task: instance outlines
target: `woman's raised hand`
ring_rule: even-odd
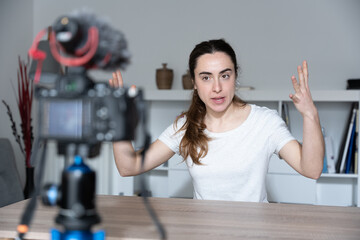
[[[312,99],[308,83],[309,74],[308,71],[308,66],[306,61],[303,61],[302,66],[298,66],[297,68],[299,80],[298,82],[295,76],[291,77],[292,82],[295,93],[289,95],[298,111],[304,116],[310,114],[310,116],[316,112],[317,111]]]
[[[110,86],[111,86],[115,88],[120,88],[124,86],[122,77],[120,70],[118,70],[112,73],[112,79],[109,79],[109,82]]]

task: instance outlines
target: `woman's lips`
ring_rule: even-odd
[[[211,98],[212,101],[216,104],[221,104],[225,101],[225,97],[218,97],[216,98]]]

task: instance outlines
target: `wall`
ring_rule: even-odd
[[[100,16],[107,16],[114,27],[124,32],[129,42],[129,47],[133,56],[131,65],[124,73],[126,82],[148,87],[155,90],[155,69],[161,67],[161,63],[167,62],[169,66],[174,69],[175,81],[174,88],[181,89],[180,79],[187,69],[187,58],[194,45],[201,41],[213,38],[224,38],[230,42],[236,50],[242,70],[241,81],[244,85],[251,85],[258,89],[291,89],[290,75],[296,74],[296,67],[303,59],[307,59],[310,65],[311,85],[314,89],[345,89],[345,83],[348,78],[360,77],[360,30],[359,26],[360,18],[360,1],[354,0],[345,1],[337,0],[301,1],[273,0],[241,1],[193,0],[177,1],[160,0],[112,1],[80,0],[76,1],[65,0],[61,1],[34,1],[34,31],[36,32],[54,21],[56,17],[80,7],[86,6],[94,10]],[[110,74],[98,74],[99,78],[109,78]]]
[[[11,107],[14,118],[14,120],[20,124],[18,110],[16,103],[15,91],[13,90],[12,85],[16,87],[17,85],[18,55],[25,61],[27,58],[27,51],[32,40],[33,30],[33,1],[11,0],[0,1],[0,71],[1,75],[0,86],[0,100],[5,100]],[[17,161],[17,167],[23,182],[25,171],[24,158],[21,153],[17,144],[14,139],[10,126],[11,126],[4,104],[1,101],[0,106],[0,138],[9,138],[14,149]],[[18,130],[20,130],[20,126],[18,125]]]
[[[313,1],[309,0],[299,1],[275,0],[271,1],[261,0],[254,1],[216,0],[187,0],[181,1],[169,0],[145,0],[127,1],[113,0],[104,1],[90,0],[35,1],[19,0],[1,0],[0,5],[0,20],[1,38],[0,70],[2,77],[0,84],[1,98],[7,100],[15,110],[10,81],[16,82],[17,54],[25,56],[35,34],[52,23],[60,15],[68,13],[75,9],[86,6],[95,11],[97,15],[107,17],[115,28],[124,32],[129,43],[129,48],[132,54],[132,64],[123,73],[126,83],[139,85],[148,89],[155,89],[155,69],[161,67],[161,63],[167,62],[169,67],[174,69],[175,80],[173,88],[181,89],[181,76],[187,70],[187,58],[194,45],[204,40],[215,38],[225,38],[235,48],[242,71],[240,82],[244,85],[250,85],[258,89],[287,89],[291,92],[290,76],[296,73],[296,66],[304,59],[308,59],[310,70],[310,85],[312,89],[345,89],[347,78],[360,78],[360,13],[360,0],[323,0]],[[0,119],[0,137],[7,137],[13,139],[8,118],[2,105]],[[98,80],[108,79],[112,73],[97,71],[91,73]],[[13,148],[18,149],[15,142]],[[17,165],[21,168],[21,160]]]

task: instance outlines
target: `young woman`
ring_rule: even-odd
[[[166,162],[176,153],[181,155],[187,164],[193,182],[195,199],[248,201],[267,202],[265,182],[270,156],[275,153],[299,173],[307,177],[315,179],[319,178],[322,171],[324,154],[324,145],[318,113],[311,96],[308,84],[308,69],[306,61],[297,68],[299,81],[292,75],[292,81],[295,93],[289,95],[303,118],[303,145],[299,144],[290,133],[286,125],[275,110],[246,103],[235,95],[237,83],[238,69],[235,52],[228,43],[221,39],[202,42],[195,47],[189,56],[189,69],[194,85],[192,101],[188,110],[177,118],[160,136],[156,141],[151,144],[146,154],[143,171],[148,171]],[[130,142],[122,141],[113,144],[114,154],[117,167],[122,176],[133,176],[141,173],[141,153],[135,152]],[[123,81],[119,71],[115,73],[109,83],[115,86],[123,86]]]

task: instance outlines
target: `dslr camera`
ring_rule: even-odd
[[[113,29],[103,20],[86,11],[79,11],[72,14],[59,17],[55,22],[49,35],[49,48],[46,61],[53,57],[55,61],[65,66],[65,74],[58,74],[50,81],[42,82],[40,76],[36,85],[36,73],[35,75],[35,95],[39,102],[39,138],[55,140],[58,144],[58,154],[64,154],[64,147],[71,143],[92,146],[88,149],[100,149],[95,147],[105,141],[134,140],[136,130],[140,117],[144,115],[142,90],[135,87],[121,87],[115,88],[106,83],[96,83],[88,75],[86,70],[96,68],[107,70],[122,68],[128,64],[130,55],[127,50],[127,44],[123,34],[119,31]],[[32,56],[40,56],[37,49],[33,48]],[[89,157],[97,156],[99,150],[95,150]],[[41,63],[36,64],[41,67]]]
[[[39,137],[45,139],[50,139],[55,140],[61,145],[65,145],[69,143],[95,145],[101,142],[108,141],[131,140],[135,139],[135,130],[138,123],[139,110],[139,105],[142,98],[142,91],[136,88],[114,88],[104,83],[94,83],[86,74],[84,68],[70,68],[66,74],[57,78],[55,84],[55,88],[37,87],[35,90],[35,94],[39,101]]]

